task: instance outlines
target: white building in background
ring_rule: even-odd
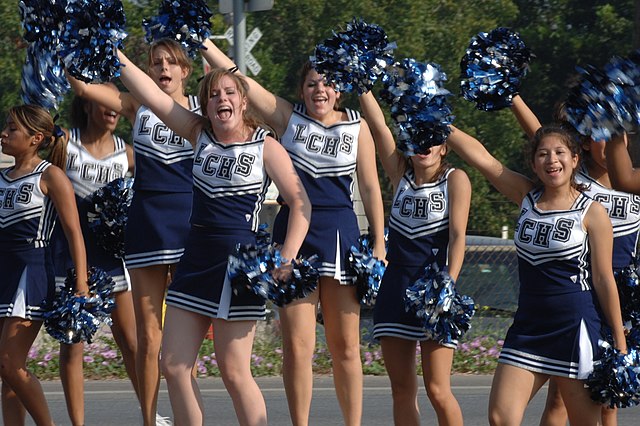
[[[13,157],[8,156],[4,154],[0,151],[0,169],[8,167],[14,164],[14,160]]]

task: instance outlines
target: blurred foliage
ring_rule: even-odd
[[[275,0],[273,10],[246,14],[247,34],[258,26],[264,35],[252,52],[263,68],[256,80],[273,92],[292,101],[296,101],[300,67],[312,53],[315,44],[330,36],[332,31],[339,31],[354,17],[360,17],[385,29],[391,41],[397,42],[396,56],[439,63],[448,75],[448,87],[452,94],[456,126],[480,139],[494,155],[509,167],[527,174],[529,169],[522,153],[526,140],[509,111],[487,112],[479,111],[459,97],[459,62],[471,37],[481,31],[488,31],[499,26],[506,26],[518,31],[535,56],[520,93],[543,123],[550,120],[554,104],[563,98],[576,66],[588,64],[601,65],[613,55],[627,55],[632,49],[634,23],[632,19],[635,2],[630,0],[603,1],[585,0],[398,0],[334,0],[327,2],[312,0]],[[0,104],[2,112],[20,101],[20,75],[24,54],[21,38],[22,32],[17,1],[0,0],[0,12],[4,24],[0,30],[0,55],[3,65],[0,75]],[[468,171],[474,189],[468,233],[499,236],[502,225],[513,227],[517,206],[509,203],[480,176],[451,154],[450,159],[453,164]],[[142,19],[156,14],[160,0],[122,0],[127,17],[129,37],[124,41],[128,56],[145,67],[147,46],[141,26]],[[212,25],[214,35],[222,35],[232,20],[217,13],[218,2],[209,0],[209,5],[214,14]],[[194,93],[198,78],[204,71],[198,59],[188,85],[189,93]],[[392,196],[385,177],[380,176],[387,204]],[[66,125],[68,102],[64,102],[60,109],[62,125]],[[127,136],[131,126],[122,119],[119,134]],[[355,96],[346,96],[344,106],[357,107]],[[225,41],[217,41],[223,49],[229,49]]]

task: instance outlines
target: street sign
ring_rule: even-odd
[[[271,10],[274,4],[274,0],[244,0],[244,10],[246,12],[251,12]],[[243,0],[219,0],[219,12],[222,14],[226,14],[233,13],[233,2],[236,1],[243,1]]]
[[[245,43],[245,59],[247,68],[251,71],[253,75],[257,75],[261,70],[261,66],[256,59],[250,52],[260,39],[263,34],[256,26],[246,38]],[[230,45],[233,46],[234,42],[234,32],[233,27],[229,27],[223,35]]]

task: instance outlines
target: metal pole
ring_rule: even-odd
[[[240,72],[246,75],[245,53],[246,23],[244,13],[244,0],[233,0],[233,19],[234,37],[233,52],[234,60]]]

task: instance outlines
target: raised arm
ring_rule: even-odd
[[[250,103],[254,109],[264,120],[268,124],[280,135],[284,133],[293,109],[293,105],[289,102],[273,94],[251,78],[244,76],[249,86],[248,98]],[[235,67],[235,63],[216,46],[211,40],[207,39],[203,43],[206,48],[201,50],[201,53],[204,58],[211,66],[225,68],[229,69]]]
[[[386,258],[386,253],[384,237],[384,211],[381,192],[378,177],[374,145],[371,133],[365,120],[362,120],[361,125],[358,142],[357,165],[358,186],[362,200],[366,216],[369,223],[369,230],[374,238],[374,248],[373,253],[375,257],[382,260]]]
[[[611,264],[613,245],[613,234],[611,222],[604,207],[595,201],[589,208],[585,217],[585,226],[588,232],[591,255],[591,266],[593,277],[593,286],[607,322],[611,329],[616,347],[623,352],[627,350],[621,315],[620,303]]]
[[[605,144],[605,152],[608,174],[614,189],[635,194],[640,194],[640,170],[633,167],[632,161],[627,146],[627,138],[625,133],[614,137]]]
[[[373,137],[374,143],[383,168],[391,181],[395,189],[406,169],[406,161],[396,148],[395,140],[391,131],[387,125],[383,112],[371,90],[359,97],[360,104],[363,115],[366,119]]]
[[[519,95],[513,96],[513,101],[511,109],[518,122],[529,138],[532,138],[541,126],[541,124],[533,112]]]
[[[67,73],[66,75],[71,87],[75,94],[89,101],[97,102],[107,108],[111,109],[126,118],[133,124],[136,112],[139,108],[140,104],[135,97],[128,93],[124,93],[120,92],[113,87],[107,84],[88,84],[74,78]]]
[[[186,109],[161,90],[149,76],[135,65],[123,52],[118,52],[119,58],[123,65],[120,78],[123,83],[131,93],[138,101],[147,106],[170,128],[178,135],[188,140],[195,146],[198,137],[202,129],[206,119],[199,115]]]
[[[533,182],[526,177],[507,168],[487,151],[485,147],[476,139],[451,125],[451,133],[447,140],[447,144],[468,164],[476,169],[500,192],[511,201],[519,205],[525,196],[533,187]]]
[[[49,166],[42,176],[42,190],[52,201],[55,207],[58,217],[66,238],[73,263],[75,267],[77,280],[76,283],[76,293],[88,293],[87,274],[88,266],[87,266],[85,246],[79,220],[79,215],[76,204],[74,191],[71,183],[63,171],[59,168],[55,166]]]
[[[289,213],[286,237],[281,250],[282,256],[288,259],[295,259],[307,233],[310,221],[311,211],[311,204],[304,188],[285,149],[273,138],[267,137],[265,141],[264,154],[265,167],[268,174],[275,183],[281,195],[289,207]]]
[[[449,206],[449,240],[448,263],[448,274],[456,281],[462,266],[464,259],[466,241],[465,240],[472,192],[470,182],[466,173],[463,170],[457,169],[450,173],[448,180]]]

